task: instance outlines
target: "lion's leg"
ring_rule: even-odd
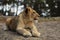
[[[23,35],[24,36],[32,36],[32,34],[30,32],[23,28],[19,28],[21,29],[17,29],[17,32]]]
[[[31,27],[31,31],[33,36],[39,37],[40,35],[40,34],[37,29],[35,25],[33,24],[29,27]]]
[[[31,28],[32,32],[32,35],[35,36],[39,37],[40,35],[40,34],[35,26],[33,26],[32,30]]]

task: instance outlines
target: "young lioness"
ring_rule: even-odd
[[[16,31],[24,36],[34,36],[39,37],[40,35],[40,34],[37,29],[33,21],[36,20],[38,20],[40,15],[34,10],[30,7],[26,7],[26,9],[17,16],[19,17],[9,18],[7,19],[6,24],[8,28],[8,29],[12,30],[16,30]],[[27,30],[28,29],[30,30]]]

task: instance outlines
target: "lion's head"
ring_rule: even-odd
[[[27,17],[29,17],[31,19],[35,20],[39,19],[40,15],[33,9],[30,7],[26,7],[25,12]]]

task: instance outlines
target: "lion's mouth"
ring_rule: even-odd
[[[37,18],[34,18],[34,20],[37,20]]]
[[[34,19],[34,20],[38,20],[38,17],[37,17],[35,18]]]
[[[35,16],[34,19],[34,20],[38,20],[39,18],[39,16]]]

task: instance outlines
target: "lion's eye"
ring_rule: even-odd
[[[35,13],[34,11],[33,13]]]

